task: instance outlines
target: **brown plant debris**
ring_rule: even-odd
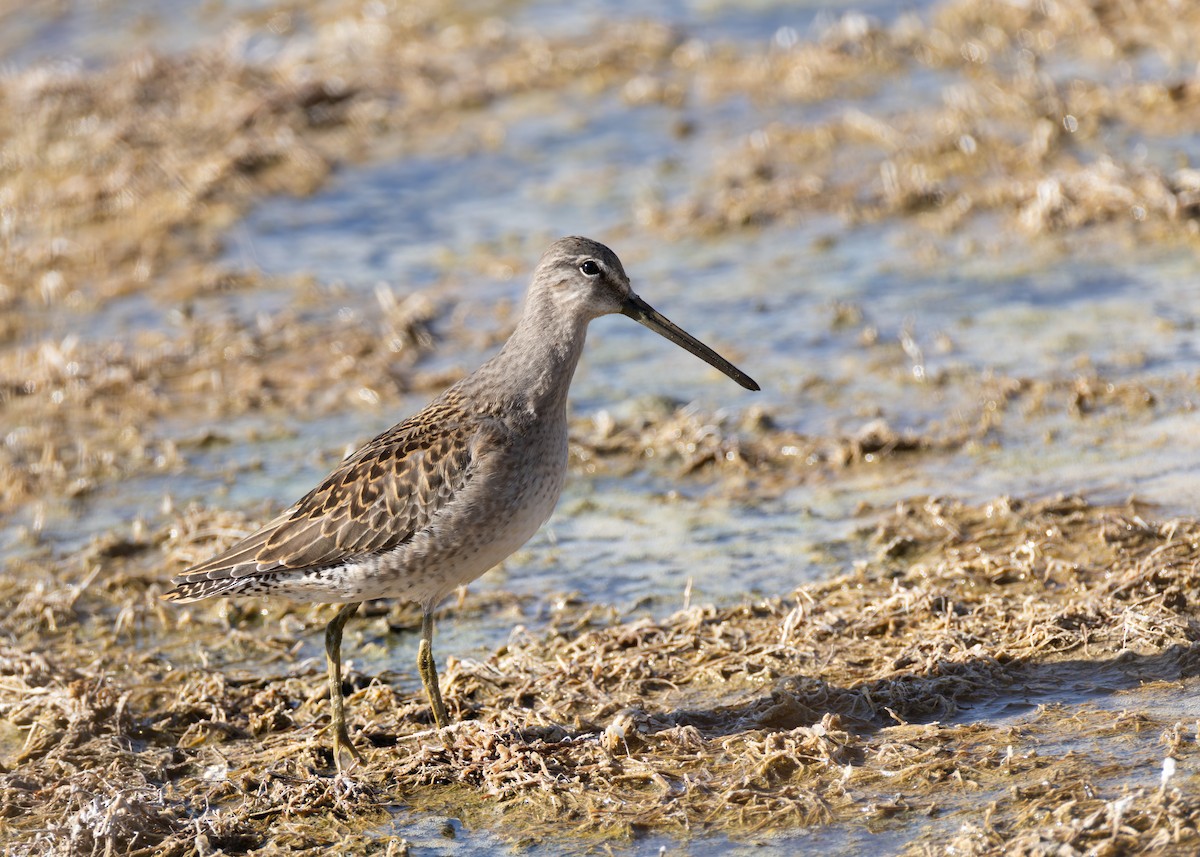
[[[1153,854],[1200,845],[1200,801],[1162,768],[1187,778],[1197,756],[1193,725],[1172,717],[1168,703],[1197,677],[1200,521],[1153,521],[1141,507],[1095,507],[1075,497],[1029,503],[1006,497],[978,507],[927,497],[901,504],[863,533],[862,562],[836,579],[803,586],[789,598],[728,607],[694,607],[659,621],[640,617],[612,624],[583,604],[556,614],[545,633],[521,635],[483,661],[450,661],[445,693],[458,723],[441,735],[430,731],[425,701],[381,676],[350,673],[351,734],[370,749],[369,762],[346,779],[335,777],[328,747],[321,663],[294,660],[294,639],[318,634],[321,610],[290,611],[285,605],[231,615],[221,604],[186,613],[162,608],[157,579],[167,553],[217,530],[198,517],[186,533],[148,539],[141,549],[89,549],[85,563],[101,570],[66,603],[53,598],[79,568],[80,558],[49,565],[49,576],[13,575],[3,581],[5,601],[25,605],[0,619],[6,644],[0,656],[0,836],[32,853],[188,854],[197,835],[228,853],[272,853],[329,846],[360,849],[391,804],[452,815],[523,842],[570,834],[578,845],[651,829],[688,837],[723,830],[736,837],[813,825],[906,825],[918,850],[950,830],[968,854],[1037,853],[1051,841],[1081,851],[1152,846]],[[262,664],[258,675],[209,664],[209,654]],[[1013,702],[1031,711],[1026,716],[995,716]],[[192,643],[181,647],[173,637],[185,627]]]
[[[737,52],[681,48],[678,54],[710,98],[745,92],[772,102],[810,102],[845,96],[845,105],[818,121],[771,121],[726,151],[690,197],[674,206],[644,208],[640,218],[672,233],[713,232],[797,218],[810,211],[834,212],[854,221],[917,217],[919,225],[949,234],[983,219],[991,242],[1073,232],[1113,224],[1105,240],[1191,242],[1200,234],[1197,172],[1178,140],[1187,133],[1198,97],[1195,43],[1180,36],[1200,24],[1197,9],[1165,1],[1132,4],[1079,1],[1017,4],[979,0],[950,0],[937,6],[927,18],[904,14],[888,26],[854,11],[829,26],[823,37],[750,60]],[[869,98],[896,78],[921,72],[936,77],[942,85],[875,105]],[[1134,81],[1111,72],[1118,62],[1138,62],[1151,55],[1170,71]],[[1172,168],[1146,161],[1135,143],[1144,140],[1177,154]]]

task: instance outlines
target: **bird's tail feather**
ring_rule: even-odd
[[[163,595],[163,599],[176,603],[189,603],[223,595],[236,594],[245,582],[244,580],[226,578],[218,579],[189,580],[185,578],[176,578],[173,582],[176,587]]]

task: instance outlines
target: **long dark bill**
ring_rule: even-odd
[[[703,360],[729,377],[747,390],[760,391],[759,385],[745,373],[698,340],[677,326],[639,297],[631,294],[624,302],[621,308],[622,313],[649,328]]]

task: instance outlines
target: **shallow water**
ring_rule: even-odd
[[[619,317],[595,322],[571,393],[574,414],[636,413],[646,396],[661,395],[711,410],[762,405],[784,426],[808,433],[850,433],[881,416],[898,429],[920,429],[979,406],[974,379],[984,375],[1066,379],[1095,370],[1116,381],[1186,376],[1196,364],[1194,258],[1182,253],[1056,259],[1039,266],[1028,258],[990,258],[930,266],[913,257],[910,226],[847,227],[829,219],[704,240],[662,242],[629,225],[630,202],[648,185],[669,196],[678,177],[659,179],[655,162],[668,157],[686,163],[735,136],[728,126],[680,142],[669,135],[670,112],[646,107],[626,112],[618,134],[611,119],[621,106],[611,103],[589,119],[517,120],[499,151],[389,162],[346,171],[310,200],[268,200],[232,231],[230,260],[274,273],[309,272],[326,281],[342,281],[365,302],[375,282],[386,282],[400,293],[448,280],[455,298],[482,307],[521,298],[527,271],[490,281],[445,252],[447,247],[517,247],[531,265],[541,246],[559,232],[585,232],[615,245],[642,296],[750,372],[765,388],[758,395],[743,392],[690,356]],[[712,500],[663,505],[657,495],[676,487],[639,478],[572,485],[550,524],[500,577],[506,588],[536,592],[552,587],[624,606],[649,601],[671,609],[689,577],[698,599],[723,601],[790,591],[795,563],[777,560],[849,534],[857,502],[883,506],[915,493],[948,493],[974,500],[1006,493],[1082,492],[1112,500],[1139,493],[1182,509],[1198,500],[1196,444],[1174,402],[1130,430],[1057,412],[1005,426],[1003,445],[933,458],[881,480],[868,470],[828,488],[798,487],[767,507],[711,509]],[[831,328],[834,302],[861,307],[862,326]],[[863,325],[875,325],[889,350],[866,349],[857,342]],[[467,368],[487,356],[483,352],[436,357]],[[729,119],[749,130],[761,117],[748,108]],[[831,389],[814,398],[803,389],[813,379],[825,379]],[[366,437],[370,429],[357,424],[345,427],[347,437]],[[913,343],[906,352],[895,346],[904,335]]]
[[[863,854],[888,855],[901,853],[908,835],[901,829],[873,831],[860,830],[849,832],[827,828],[814,828],[793,836],[763,835],[741,839],[718,836],[697,838],[688,842],[685,851],[676,839],[659,835],[645,836],[634,843],[618,846],[614,843],[605,843],[603,853],[613,852],[634,857],[660,857],[673,854],[781,857],[797,854],[799,849],[820,849],[821,853],[850,857]],[[488,832],[466,829],[454,819],[434,817],[417,823],[401,822],[385,832],[403,836],[410,844],[413,855],[452,855],[458,857],[512,853],[552,856],[597,853],[594,847],[583,846],[573,847],[557,843],[538,845],[514,850]]]
[[[1096,368],[1113,380],[1186,376],[1197,364],[1194,255],[1172,251],[1060,253],[950,256],[930,262],[920,253],[927,237],[909,223],[848,226],[839,218],[821,216],[750,232],[668,241],[636,225],[633,214],[642,198],[670,201],[686,196],[696,172],[772,120],[941,97],[942,78],[925,73],[898,77],[861,98],[785,106],[732,99],[701,108],[628,107],[613,94],[546,111],[520,98],[488,108],[505,130],[502,143],[491,149],[451,141],[446,154],[391,158],[344,170],[314,197],[268,199],[229,231],[225,254],[231,264],[273,273],[301,273],[348,286],[347,305],[369,308],[375,283],[387,283],[399,293],[434,287],[477,310],[486,326],[489,306],[520,299],[531,266],[545,244],[560,233],[585,233],[614,245],[644,298],[750,372],[765,389],[749,395],[678,349],[619,317],[596,322],[572,391],[575,414],[636,413],[645,397],[665,396],[710,410],[763,406],[782,426],[808,433],[851,433],[877,417],[902,430],[949,422],[979,404],[972,379],[985,374],[1064,379]],[[1197,505],[1199,456],[1188,416],[1169,404],[1132,428],[1049,413],[1006,428],[1003,444],[929,459],[879,480],[869,469],[832,486],[803,486],[751,509],[706,496],[702,486],[682,486],[683,501],[663,505],[659,495],[678,487],[642,477],[571,483],[556,515],[517,560],[482,582],[524,592],[574,591],[589,599],[667,611],[677,607],[689,580],[696,600],[729,601],[790,591],[797,556],[814,556],[806,577],[833,569],[822,546],[845,538],[859,524],[851,513],[862,500],[878,507],[917,493],[950,493],[972,501],[1004,493],[1085,492],[1106,499],[1140,493],[1179,509]],[[296,450],[336,451],[387,426],[422,403],[417,397],[400,413],[291,422],[285,439],[246,444],[238,437],[255,424],[230,427],[234,443],[195,455],[189,472],[170,481],[177,500],[208,496],[219,480],[205,472],[261,460],[264,474],[237,479],[225,501],[234,506],[298,497],[331,462]],[[806,35],[849,7],[888,20],[890,5],[674,3],[656,13],[695,37],[765,46],[784,26]],[[106,34],[119,27],[120,10],[80,6],[42,24],[35,46],[89,58],[108,56]],[[99,338],[165,323],[165,309],[136,294],[106,306],[77,334]],[[158,505],[164,485],[152,478],[90,507],[98,517],[71,531],[82,534]],[[210,36],[187,4],[150,10],[159,48],[173,49]],[[294,298],[288,292],[256,293],[201,307],[201,311],[252,313],[279,309]],[[514,22],[585,31],[589,19],[524,3]],[[502,281],[479,275],[478,248],[495,248],[526,266]],[[470,368],[488,353],[434,353],[431,364]],[[841,329],[832,324],[835,303],[858,306],[862,322]],[[596,18],[631,17],[632,4],[613,2],[592,9]],[[215,26],[246,7],[236,3],[204,12]],[[863,348],[858,339],[864,326],[875,326],[883,348]],[[680,118],[696,118],[694,133],[675,133]],[[805,392],[814,378],[826,382],[819,396]]]
[[[502,302],[519,300],[530,269],[546,242],[564,232],[604,239],[621,255],[641,295],[686,329],[729,356],[764,386],[749,395],[691,357],[620,317],[596,322],[572,392],[575,415],[635,414],[657,395],[692,404],[707,413],[763,407],[779,425],[809,434],[852,434],[875,419],[914,432],[974,420],[984,394],[978,379],[996,376],[1066,381],[1088,374],[1165,390],[1158,405],[1133,418],[1082,417],[1061,409],[1012,415],[988,441],[877,471],[866,465],[836,481],[797,485],[755,503],[729,497],[702,480],[673,484],[656,474],[572,479],[552,521],[523,550],[472,588],[517,593],[534,604],[520,618],[536,631],[552,601],[570,594],[629,613],[669,614],[689,601],[729,603],[778,594],[850,566],[863,503],[874,510],[925,492],[974,500],[1078,491],[1100,501],[1142,494],[1172,513],[1200,506],[1200,441],[1188,397],[1196,394],[1199,263],[1188,251],[1038,245],[1019,255],[954,252],[988,228],[949,241],[910,223],[847,224],[841,218],[815,215],[753,231],[670,241],[636,222],[640,203],[684,200],[707,164],[774,119],[809,120],[856,105],[849,99],[803,105],[753,104],[737,99],[706,105],[629,107],[613,94],[545,111],[523,98],[488,107],[505,132],[496,147],[450,140],[445,154],[390,157],[386,141],[374,161],[344,169],[310,199],[268,199],[228,232],[224,256],[231,265],[346,284],[347,304],[370,308],[375,284],[386,282],[400,295],[429,288],[471,307],[482,330]],[[155,517],[164,495],[246,509],[299,497],[351,441],[366,439],[421,405],[416,396],[398,413],[347,413],[274,425],[254,417],[221,428],[231,443],[189,453],[187,474],[130,480],[50,523],[46,535],[65,551],[121,521]],[[657,14],[696,37],[764,45],[803,36],[849,4],[676,3],[658,7]],[[62,51],[96,63],[113,54],[125,14],[79,8],[30,28],[11,64]],[[819,829],[776,840],[694,842],[690,853],[792,853],[797,846],[841,854],[898,852],[913,831]],[[394,825],[380,831],[408,837],[416,853],[494,854],[507,848],[495,835],[397,811]],[[481,657],[514,632],[512,615],[454,616],[440,626],[439,656]],[[1020,719],[1048,700],[1118,707],[1124,692],[1098,700],[1085,687],[1065,700],[1057,688],[1026,688],[961,714],[961,718]],[[164,308],[136,295],[105,306],[78,335],[98,338],[167,324]],[[247,4],[227,5],[197,29],[188,5],[163,4],[144,43],[177,51]],[[941,98],[942,77],[922,72],[887,82],[861,98],[873,106]],[[411,634],[359,655],[359,666],[393,670],[415,685]],[[522,4],[512,23],[585,33],[590,21],[538,4]],[[216,299],[202,308],[247,314],[278,310],[295,296],[279,291]],[[1146,159],[1200,156],[1196,138],[1149,141]],[[522,261],[507,279],[488,278],[478,271],[481,251]],[[469,368],[487,356],[485,350],[432,354],[426,366]],[[674,840],[654,836],[618,849],[626,854],[657,854]],[[629,16],[636,5],[617,1],[594,7],[596,17]],[[862,320],[844,327],[834,324],[838,305],[855,305]],[[893,4],[867,3],[852,7],[887,19]],[[862,344],[863,328],[875,328],[880,346]],[[321,642],[314,636],[304,654],[319,656]],[[162,429],[185,437],[195,426]],[[1167,699],[1138,699],[1171,710]]]
[[[176,2],[172,0],[152,0],[135,4],[84,0],[78,2],[43,4],[21,4],[20,12],[6,16],[0,32],[0,55],[7,66],[20,67],[47,61],[96,65],[124,56],[134,50],[151,50],[164,53],[189,49],[228,30],[241,15],[271,6],[270,0],[216,0],[212,2]]]
[[[241,16],[274,7],[268,0],[209,0],[205,2],[175,2],[171,0],[156,0],[134,4],[106,2],[75,2],[23,7],[20,14],[9,15],[0,42],[5,62],[19,66],[55,59],[96,64],[124,55],[132,49],[150,49],[162,52],[180,51],[227,32]],[[735,3],[718,0],[675,0],[654,5],[654,18],[685,28],[701,39],[790,40],[848,10],[888,22],[901,12],[922,8],[927,2],[905,4],[901,9],[896,4],[874,0],[855,3],[839,0],[781,3],[776,0],[758,0],[752,3]],[[602,0],[580,9],[547,2],[510,3],[492,0],[463,4],[481,15],[504,15],[516,25],[533,28],[549,35],[585,34],[602,22],[645,16],[642,5],[628,0]]]

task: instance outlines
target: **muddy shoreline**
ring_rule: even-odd
[[[846,226],[894,222],[910,236],[911,259],[934,270],[981,257],[1064,263],[1104,253],[1193,253],[1200,233],[1200,182],[1187,154],[1198,92],[1194,10],[1166,2],[1030,4],[953,0],[885,22],[852,13],[760,46],[702,40],[681,26],[613,20],[586,34],[553,35],[445,3],[283,3],[243,17],[237,28],[173,55],[143,51],[92,67],[47,63],[7,70],[0,82],[0,560],[0,854],[419,853],[408,820],[444,818],[507,843],[573,853],[633,852],[650,841],[687,849],[794,842],[804,829],[905,854],[1190,854],[1200,847],[1196,707],[1200,519],[1176,496],[1074,496],[1075,485],[964,500],[954,484],[855,509],[856,532],[837,544],[788,544],[798,581],[818,554],[834,573],[759,599],[649,610],[490,586],[442,607],[442,619],[488,615],[514,629],[508,643],[471,656],[441,645],[447,702],[460,724],[438,736],[410,674],[375,668],[378,653],[411,641],[418,619],[407,605],[370,604],[346,635],[362,662],[347,672],[350,729],[369,761],[342,778],[333,773],[319,635],[330,609],[259,601],[173,607],[160,600],[171,575],[233,541],[292,499],[272,488],[281,466],[329,468],[364,434],[312,447],[302,428],[325,418],[368,425],[442,390],[510,331],[516,309],[509,300],[464,305],[461,277],[523,278],[537,256],[529,245],[482,240],[449,249],[432,285],[380,284],[368,293],[312,276],[241,269],[224,256],[230,229],[267,197],[314,195],[342,170],[430,153],[502,147],[512,116],[605,99],[669,115],[684,140],[731,100],[769,106],[779,117],[692,169],[686,194],[635,200],[625,229],[669,242],[779,230],[822,216]],[[808,327],[860,353],[865,370],[927,390],[937,419],[909,420],[884,401],[846,404],[838,377],[800,370],[778,383],[847,412],[826,431],[802,431],[760,405],[716,411],[665,398],[573,416],[570,479],[591,485],[642,473],[666,504],[722,503],[734,515],[806,491],[892,480],[951,459],[989,465],[1004,451],[1043,447],[1102,457],[1109,437],[1162,450],[1161,468],[1192,466],[1171,439],[1191,430],[1200,375],[1132,352],[1105,366],[1082,359],[1027,374],[932,368],[897,320],[868,305],[833,302]],[[889,87],[913,73],[943,81],[939,105],[913,104]],[[1184,337],[1197,325],[1194,307],[1164,308],[1162,335]],[[793,109],[853,96],[866,106],[799,121]],[[229,499],[248,481],[267,499]]]

